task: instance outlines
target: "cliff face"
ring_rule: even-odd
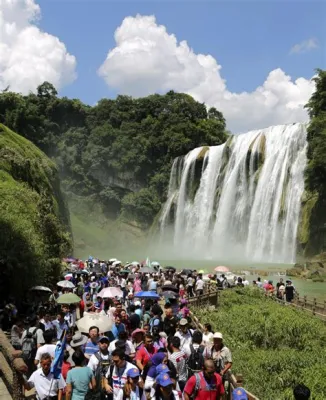
[[[35,284],[51,284],[57,279],[61,265],[61,258],[71,250],[70,220],[68,211],[61,193],[59,180],[55,164],[40,150],[26,139],[0,124],[0,285],[3,289],[0,296],[4,298],[9,296],[22,297],[26,289]]]

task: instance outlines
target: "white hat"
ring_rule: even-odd
[[[222,333],[218,332],[215,332],[213,335],[213,340],[215,338],[219,339],[223,339],[223,337]]]
[[[184,318],[182,318],[179,323],[179,325],[183,326],[188,324],[188,320]]]

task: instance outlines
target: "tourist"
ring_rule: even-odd
[[[186,359],[187,361],[187,354],[182,350],[180,350],[181,342],[180,338],[177,336],[169,337],[168,344],[168,349],[170,353],[169,360],[173,362],[177,372],[177,377],[181,391],[183,391],[185,385],[187,380],[188,375],[187,366]]]
[[[287,280],[286,283],[285,289],[285,293],[286,301],[291,303],[294,297],[295,289],[293,285],[291,280]]]
[[[83,347],[83,351],[87,359],[90,359],[91,356],[99,351],[98,341],[99,339],[99,328],[95,326],[93,326],[89,328],[89,338]]]
[[[185,400],[206,400],[211,399],[222,400],[225,390],[220,375],[215,372],[215,365],[213,360],[209,359],[204,361],[204,366],[203,371],[190,377],[185,386],[183,394]]]
[[[203,295],[204,291],[204,286],[205,284],[202,278],[202,274],[199,274],[195,283],[195,288],[196,294],[197,296],[202,295]]]
[[[163,323],[163,331],[168,335],[166,336],[171,336],[175,335],[177,329],[178,321],[176,317],[174,316],[172,308],[169,308],[165,309],[165,317]]]
[[[203,341],[203,345],[207,346],[211,346],[213,342],[213,335],[212,328],[211,324],[207,323],[205,323],[204,326]]]
[[[150,334],[146,334],[145,337],[144,344],[136,353],[135,359],[137,367],[138,367],[142,372],[149,361],[150,361],[153,356],[153,355],[157,353],[157,349],[154,347],[153,340],[153,336]]]
[[[155,390],[153,394],[153,396],[151,396],[151,400],[179,400],[180,398],[178,393],[173,387],[173,382],[170,377],[168,373],[163,372],[159,374],[156,378],[156,383]]]
[[[229,348],[224,345],[223,340],[223,336],[221,332],[216,332],[213,336],[213,347],[204,349],[204,357],[207,359],[213,359],[215,366],[215,372],[219,373],[222,377],[226,378],[226,374],[232,365],[232,356]]]
[[[53,321],[52,322],[53,326],[55,327],[56,331],[57,340],[61,340],[61,337],[64,331],[67,331],[69,328],[64,318],[65,316],[64,312],[59,312],[57,315],[57,319]]]
[[[48,399],[53,399],[62,400],[62,396],[63,390],[66,385],[64,380],[62,376],[58,379],[54,379],[54,375],[50,372],[52,360],[50,354],[44,353],[41,357],[40,363],[41,367],[34,372],[33,373],[28,380],[23,374],[23,381],[25,390],[30,390],[33,388],[35,388],[36,395],[39,400]]]
[[[192,341],[193,330],[189,328],[188,320],[184,318],[182,318],[179,323],[179,329],[175,334],[175,336],[179,337],[181,342],[180,347],[181,350],[187,349],[187,345],[188,347]]]
[[[55,352],[56,346],[53,342],[54,338],[54,332],[50,330],[43,332],[43,335],[45,343],[45,344],[38,348],[35,357],[34,364],[39,368],[41,367],[40,362],[42,355],[46,353],[50,354],[51,358],[53,359],[55,355]]]
[[[66,400],[84,400],[90,388],[92,389],[96,387],[96,382],[92,371],[89,367],[84,365],[85,361],[85,354],[80,350],[78,350],[72,355],[75,366],[72,370],[68,371],[67,377]]]
[[[127,380],[123,388],[119,392],[117,396],[117,400],[146,400],[146,396],[143,389],[140,384],[140,376],[138,368],[134,368],[127,371]]]

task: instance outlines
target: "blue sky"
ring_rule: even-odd
[[[221,74],[227,81],[228,90],[236,92],[251,91],[263,83],[270,71],[276,68],[280,68],[295,79],[299,77],[310,78],[315,67],[325,67],[326,61],[325,43],[326,31],[326,2],[239,1],[235,2],[203,1],[149,1],[145,2],[133,1],[71,1],[67,0],[57,1],[42,0],[37,2],[41,6],[42,18],[39,24],[41,29],[59,38],[66,46],[68,51],[77,57],[77,80],[61,90],[61,94],[71,97],[77,97],[90,104],[94,104],[99,98],[115,96],[116,90],[110,89],[98,75],[96,71],[103,62],[109,50],[115,47],[114,33],[125,17],[138,14],[156,16],[157,23],[166,26],[168,33],[174,33],[179,41],[186,40],[195,53],[211,54],[222,67]],[[291,46],[311,38],[317,39],[319,47],[308,52],[300,54],[289,54]]]

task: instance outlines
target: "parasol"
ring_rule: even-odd
[[[142,298],[159,299],[160,297],[156,292],[146,291],[142,291],[135,293],[134,297],[141,298]]]
[[[163,293],[162,291],[162,296],[167,297],[165,298],[170,298],[175,299],[179,297],[179,295],[173,291],[164,291]]]
[[[223,266],[218,266],[214,268],[214,271],[219,272],[229,272],[229,269],[227,267]]]
[[[98,294],[98,296],[102,298],[106,298],[123,297],[123,293],[120,288],[114,287],[109,287],[102,289]]]
[[[75,294],[73,293],[68,293],[60,296],[56,299],[56,302],[59,304],[70,304],[79,303],[81,300],[82,299]]]
[[[71,282],[68,280],[64,280],[59,282],[58,281],[57,286],[64,288],[71,288],[69,289],[75,288],[75,285]],[[66,276],[67,278],[67,275]]]
[[[101,313],[92,313],[84,312],[84,316],[76,322],[77,327],[80,332],[88,333],[90,328],[94,326],[98,327],[99,331],[102,333],[110,331],[113,325],[113,322],[111,318],[107,315],[106,315],[104,311],[99,312]]]

